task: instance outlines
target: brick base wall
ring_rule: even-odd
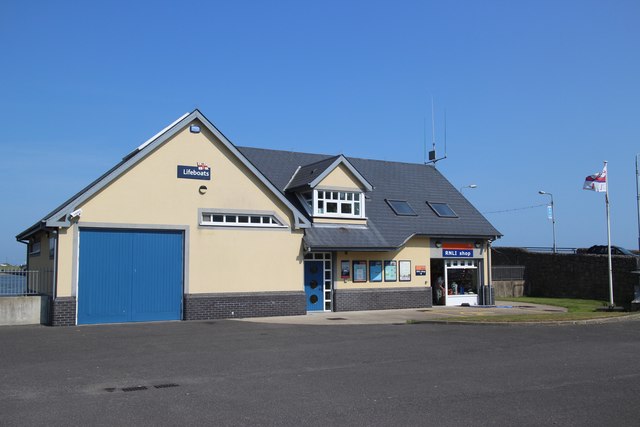
[[[334,292],[334,311],[351,311],[374,310],[415,308],[426,308],[432,306],[432,291],[431,287],[426,287],[422,288],[405,288],[383,289],[339,289]]]
[[[74,326],[76,323],[76,297],[62,297],[60,298],[55,298],[51,304],[51,326]]]
[[[183,316],[184,320],[199,320],[235,318],[302,315],[306,314],[306,298],[304,292],[260,292],[256,293],[234,293],[212,294],[184,294]]]

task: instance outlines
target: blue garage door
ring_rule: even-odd
[[[78,292],[78,324],[85,324],[169,320],[181,320],[183,285],[183,233],[179,231],[82,229],[80,233]]]

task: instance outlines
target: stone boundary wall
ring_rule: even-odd
[[[33,295],[25,296],[0,296],[0,325],[24,325],[45,324],[49,324],[49,296]]]
[[[393,309],[420,308],[427,308],[432,306],[432,291],[431,287],[425,287],[423,288],[405,288],[383,289],[337,289],[334,293],[334,312],[348,311],[378,310]]]
[[[606,255],[583,254],[560,254],[530,252],[522,248],[494,247],[491,252],[493,266],[506,265],[525,265],[524,282],[524,296],[591,299],[609,301],[608,262]],[[634,288],[640,284],[639,276],[630,272],[640,269],[640,257],[622,256],[612,256],[614,292],[614,302],[618,305],[629,307],[634,297]]]
[[[494,298],[498,299],[502,297],[520,297],[524,296],[524,288],[525,280],[493,280],[492,283],[494,290]]]

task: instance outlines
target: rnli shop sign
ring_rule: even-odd
[[[210,180],[211,175],[210,168],[207,164],[198,162],[196,166],[177,165],[177,177],[180,178],[191,179],[206,180]]]
[[[444,243],[442,250],[442,256],[445,258],[473,258],[473,245],[465,243]]]
[[[464,258],[472,258],[473,256],[473,250],[465,249],[443,249],[443,257]]]

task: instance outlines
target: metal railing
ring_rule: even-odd
[[[33,295],[52,295],[53,287],[53,270],[4,270],[0,272],[0,296]]]
[[[492,266],[492,281],[509,280],[524,280],[525,266]]]
[[[553,253],[553,247],[523,247],[523,249],[525,249],[531,252],[552,253]],[[556,249],[556,253],[573,254],[577,253],[578,252],[578,248],[565,247],[557,247]]]

